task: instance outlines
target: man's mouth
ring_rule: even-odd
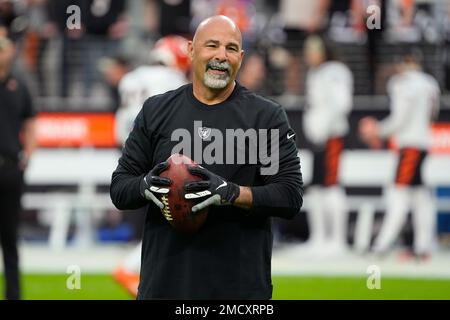
[[[226,70],[219,69],[215,69],[209,68],[207,72],[214,74],[221,75],[228,73],[228,71]]]
[[[213,74],[220,75],[229,74],[229,68],[228,68],[224,66],[216,65],[212,64],[208,64],[206,70],[206,72]]]

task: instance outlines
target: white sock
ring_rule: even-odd
[[[374,252],[383,252],[388,250],[392,245],[398,236],[406,220],[409,208],[410,194],[410,188],[406,187],[392,186],[394,187],[389,187],[384,190],[384,194],[386,203],[386,211],[383,220],[381,229],[375,241],[374,248]]]
[[[346,247],[346,236],[348,222],[347,220],[348,214],[348,210],[347,206],[346,195],[343,189],[339,186],[332,186],[324,189],[324,195],[323,199],[325,206],[325,217],[326,223],[329,227],[329,244],[333,246]]]
[[[141,258],[141,254],[142,242],[141,242],[134,248],[133,248],[131,252],[124,259],[122,264],[125,269],[130,272],[139,273],[140,271]]]
[[[369,202],[364,202],[366,203],[362,203],[357,213],[357,218],[354,233],[354,242],[353,247],[360,253],[364,253],[370,246],[370,242],[372,237],[373,229],[373,225],[375,213],[375,208],[373,204]]]
[[[430,190],[424,187],[419,187],[412,190],[413,198],[413,215],[414,241],[414,252],[417,254],[422,254],[430,252],[436,235],[436,210],[434,200]]]
[[[310,208],[307,212],[307,216],[310,235],[308,241],[313,244],[323,245],[325,241],[325,222],[323,200],[324,202],[323,188],[319,187],[311,187],[308,193],[308,200],[310,204]]]

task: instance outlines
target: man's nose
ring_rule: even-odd
[[[225,46],[219,46],[216,52],[215,58],[220,61],[226,61],[227,59],[227,52]]]

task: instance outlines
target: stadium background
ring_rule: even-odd
[[[240,75],[253,89],[278,101],[286,108],[292,126],[296,132],[306,186],[309,182],[311,165],[309,147],[302,134],[301,119],[304,106],[304,80],[305,68],[301,55],[303,31],[285,33],[282,8],[289,1],[253,0],[127,1],[90,0],[91,8],[111,5],[119,14],[116,36],[103,31],[69,35],[64,25],[71,14],[65,10],[71,5],[83,5],[84,1],[15,1],[1,0],[0,14],[16,34],[19,48],[15,67],[27,81],[34,94],[38,114],[38,135],[39,147],[26,174],[27,188],[24,196],[20,240],[24,299],[125,299],[131,297],[109,276],[112,270],[140,238],[143,216],[122,215],[111,204],[108,193],[110,175],[120,154],[113,135],[114,115],[118,103],[116,90],[105,79],[106,58],[125,57],[134,66],[142,64],[157,38],[169,34],[181,34],[188,37],[202,18],[215,13],[226,14],[237,20],[244,32],[244,43],[247,55]],[[274,220],[275,242],[273,263],[274,285],[274,299],[375,299],[450,298],[450,128],[450,2],[446,0],[389,0],[383,1],[333,0],[324,17],[320,31],[329,37],[341,60],[351,68],[355,78],[354,106],[350,117],[351,131],[345,142],[346,152],[340,176],[349,198],[351,213],[349,219],[348,242],[351,247],[355,245],[359,217],[368,211],[376,215],[373,226],[364,232],[358,241],[371,240],[376,235],[384,210],[380,195],[384,184],[388,181],[395,162],[394,151],[387,144],[383,150],[369,150],[359,139],[356,131],[358,119],[369,114],[382,119],[389,111],[389,101],[384,87],[403,49],[413,44],[422,50],[425,70],[438,80],[442,91],[440,116],[434,132],[432,155],[427,164],[426,179],[434,188],[439,210],[438,215],[436,252],[429,262],[400,261],[395,253],[380,261],[354,250],[341,257],[323,257],[303,256],[294,249],[308,237],[305,211],[308,207],[306,197],[304,211],[293,221]],[[380,9],[381,29],[371,29],[351,21],[356,1],[365,9],[374,4]],[[382,289],[370,290],[366,287],[367,267],[378,265],[382,273]],[[72,290],[65,286],[72,266],[79,267],[81,272],[81,290]],[[397,249],[411,245],[412,230],[409,222],[404,228]],[[312,1],[300,1],[306,11]],[[297,58],[291,61],[290,52]]]

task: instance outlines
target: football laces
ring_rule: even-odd
[[[169,200],[166,194],[161,197],[161,201],[164,205],[164,208],[162,209],[161,210],[165,218],[169,221],[173,221],[173,218],[171,214],[169,204]]]

